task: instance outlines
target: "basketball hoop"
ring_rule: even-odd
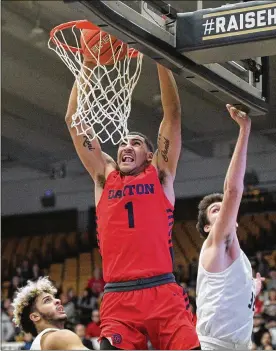
[[[128,128],[127,124],[131,109],[131,104],[132,94],[140,76],[143,56],[141,53],[125,44],[113,50],[112,36],[106,33],[104,39],[106,44],[106,35],[108,35],[112,52],[112,64],[104,65],[100,63],[100,49],[98,54],[90,50],[83,31],[89,29],[98,31],[101,29],[88,21],[85,20],[81,21],[74,21],[62,24],[52,29],[48,43],[48,47],[56,53],[75,76],[78,94],[77,103],[77,109],[72,118],[71,128],[76,128],[78,135],[85,135],[89,140],[93,140],[96,136],[103,144],[110,139],[115,146],[128,134]],[[93,60],[93,65],[87,65],[83,64],[83,59],[84,49]],[[101,49],[102,39],[102,31],[100,33],[99,46]],[[127,47],[126,54],[122,53],[123,48]]]

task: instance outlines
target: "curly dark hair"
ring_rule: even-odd
[[[38,334],[35,325],[29,316],[31,313],[35,311],[35,305],[37,296],[35,296],[35,297],[31,299],[28,305],[24,307],[22,314],[21,322],[22,328],[25,333],[31,333],[35,338]]]
[[[198,211],[199,209],[198,216],[198,221],[196,225],[196,228],[204,239],[206,239],[208,235],[208,233],[206,233],[204,229],[205,225],[209,224],[209,221],[207,215],[207,210],[209,206],[213,203],[218,202],[222,202],[223,198],[223,194],[219,193],[214,193],[204,197],[200,202],[198,206]]]

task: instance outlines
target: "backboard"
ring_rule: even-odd
[[[75,0],[63,0],[69,2],[85,15],[86,19],[90,21],[129,44],[136,49],[172,70],[197,86],[213,95],[215,99],[236,105],[250,111],[251,115],[262,115],[267,113],[268,109],[267,93],[268,89],[268,58],[260,56],[276,54],[276,2],[270,1],[237,2],[233,4],[224,5],[218,8],[204,9],[205,4],[212,5],[210,1],[195,1],[197,8],[192,12],[185,12],[173,7],[177,4],[192,3],[184,1],[170,1],[153,0],[121,1],[99,0],[95,1]],[[210,40],[205,40],[203,33],[206,26],[206,18],[212,18],[216,20],[224,16],[230,30],[229,35],[219,39],[214,43]],[[240,20],[250,11],[256,14],[255,24],[261,24],[263,30],[256,30],[251,33],[239,33],[232,36],[231,27],[235,33]],[[254,57],[246,57],[245,52],[254,53]],[[213,7],[217,6],[221,1],[213,1]],[[221,61],[226,51],[225,61]],[[197,46],[193,47],[192,43],[196,42]],[[261,31],[261,36],[256,37]],[[247,50],[242,50],[243,46]]]

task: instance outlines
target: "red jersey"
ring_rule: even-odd
[[[114,171],[110,173],[106,181],[101,198],[96,209],[97,221],[97,234],[100,251],[103,262],[103,276],[105,282],[116,282],[134,280],[172,272],[173,268],[172,229],[173,225],[173,212],[174,208],[167,198],[160,183],[157,171],[154,166],[151,165],[138,175],[122,176],[119,171]]]

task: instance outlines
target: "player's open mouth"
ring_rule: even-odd
[[[122,158],[122,162],[129,163],[134,162],[134,158],[130,155],[124,155]]]
[[[61,313],[65,313],[63,306],[59,306],[58,308],[57,306],[57,311]]]

